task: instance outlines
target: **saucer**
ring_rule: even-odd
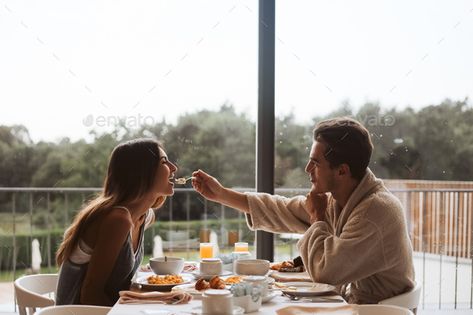
[[[300,282],[284,282],[285,287],[281,288],[281,292],[286,295],[290,296],[299,297],[313,297],[317,296],[326,295],[335,292],[336,288],[331,285],[322,283]]]
[[[269,292],[266,296],[262,297],[262,302],[263,304],[268,302],[272,300],[274,298],[280,294],[277,292]]]
[[[240,315],[244,314],[244,310],[243,308],[238,306],[234,306],[233,308],[232,315]],[[202,313],[202,308],[203,307],[199,306],[191,309],[191,314],[196,315],[202,315],[205,313]]]
[[[194,277],[196,279],[203,279],[207,281],[211,279],[214,276],[225,276],[232,275],[233,273],[229,271],[225,270],[223,270],[221,274],[217,275],[211,275],[201,274],[200,271],[195,271],[191,273]]]
[[[148,277],[150,276],[143,276],[138,278],[131,282],[134,283],[132,284],[138,285],[141,289],[155,291],[161,291],[166,292],[171,291],[171,289],[175,286],[190,283],[192,279],[190,276],[186,275],[181,275],[183,281],[182,283],[170,284],[149,284],[148,281]]]

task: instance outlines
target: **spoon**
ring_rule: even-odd
[[[182,177],[180,178],[175,179],[175,183],[179,185],[183,185],[186,184],[187,181],[193,178],[194,177],[187,177],[189,178]]]

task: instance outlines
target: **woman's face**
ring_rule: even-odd
[[[173,195],[174,191],[174,175],[177,170],[176,166],[168,160],[167,154],[161,148],[159,149],[160,155],[160,159],[158,165],[157,171],[155,177],[155,182],[154,191],[160,196],[168,196]]]

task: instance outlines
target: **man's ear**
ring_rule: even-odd
[[[341,176],[351,176],[351,174],[350,167],[345,163],[344,163],[340,165],[338,169],[338,175]]]

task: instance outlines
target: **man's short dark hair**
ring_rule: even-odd
[[[326,144],[326,150],[324,156],[328,161],[331,168],[337,167],[342,164],[348,164],[353,178],[361,180],[365,174],[371,158],[373,147],[369,132],[362,124],[355,120],[347,117],[338,117],[331,119],[325,120],[318,123],[314,130],[314,140]]]

